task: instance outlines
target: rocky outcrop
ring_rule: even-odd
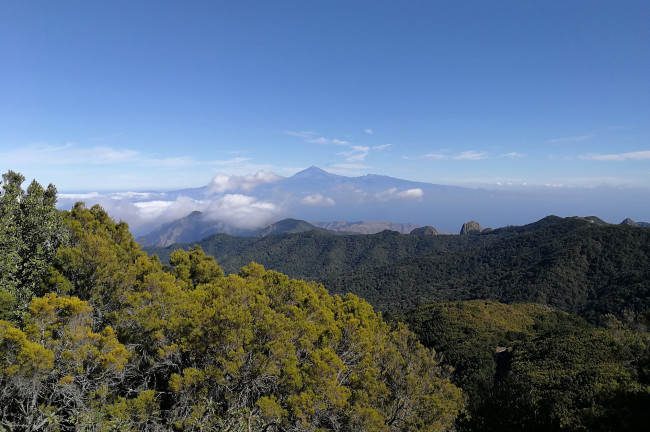
[[[475,235],[480,234],[483,229],[479,223],[475,221],[471,221],[463,224],[462,229],[461,227],[460,235]]]
[[[410,234],[421,235],[437,235],[439,234],[437,230],[434,227],[430,226],[423,226],[425,227],[416,228],[411,231]]]
[[[625,220],[620,223],[620,225],[624,225],[636,227],[641,227],[646,228],[650,227],[650,223],[646,222],[636,222],[630,218],[626,218]]]
[[[630,218],[626,218],[625,220],[620,223],[620,225],[625,225],[637,227],[639,226],[637,223]]]

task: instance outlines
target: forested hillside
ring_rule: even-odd
[[[489,299],[502,302],[530,302],[547,305],[582,316],[592,322],[599,322],[604,314],[611,313],[621,317],[627,309],[637,313],[650,309],[650,229],[615,225],[601,225],[586,219],[550,217],[528,226],[507,228],[495,231],[484,236],[495,236],[498,240],[485,245],[439,254],[407,258],[392,264],[357,270],[322,281],[331,292],[351,292],[366,299],[380,309],[403,309],[430,301]],[[507,231],[508,236],[497,238]]]
[[[584,317],[595,323],[607,312],[620,316],[627,310],[642,312],[650,307],[650,229],[620,225],[609,225],[596,218],[564,218],[550,216],[529,225],[500,228],[477,235],[449,235],[439,236],[405,235],[389,231],[371,235],[338,236],[316,231],[294,234],[284,234],[259,238],[240,238],[222,234],[211,236],[198,243],[209,254],[214,256],[227,272],[232,272],[252,261],[294,277],[322,282],[332,293],[344,294],[350,292],[367,300],[380,310],[403,309],[431,301],[487,299],[503,302],[531,302],[552,306]],[[163,262],[168,262],[170,253],[179,247],[187,250],[192,246],[180,244],[164,248],[145,248],[148,252],[158,254]]]
[[[88,208],[81,203],[62,215],[54,209],[55,196],[34,183],[26,192],[19,187],[23,177],[10,172],[4,179],[0,208],[2,270],[0,337],[0,430],[91,430],[312,431],[323,430],[352,431],[454,430],[456,417],[464,411],[465,399],[460,389],[449,382],[447,371],[404,325],[388,326],[366,301],[352,295],[332,296],[319,284],[296,280],[252,263],[227,276],[212,258],[199,249],[174,252],[166,272],[159,260],[142,252],[124,223],[115,223],[101,207]],[[25,246],[37,232],[46,237],[35,244],[36,251]]]
[[[298,278],[321,280],[357,269],[392,263],[396,260],[420,255],[457,250],[492,241],[492,237],[457,236],[404,235],[394,231],[384,231],[380,233],[367,235],[362,234],[342,236],[316,230],[306,232],[272,235],[261,238],[243,237],[235,237],[224,234],[212,235],[197,243],[206,253],[215,257],[226,272],[234,271],[252,261]],[[142,248],[149,253],[158,255],[163,263],[169,262],[169,255],[177,249],[189,250],[194,244],[175,244],[165,248],[157,247],[148,247]]]
[[[650,314],[626,315],[624,323],[609,315],[605,328],[595,328],[576,316],[547,307],[530,304],[504,304],[480,300],[466,302],[432,303],[399,314],[394,318],[404,320],[418,334],[423,345],[436,349],[444,364],[454,368],[452,380],[469,396],[468,414],[458,420],[459,429],[469,431],[645,431],[648,425],[650,400]]]
[[[387,232],[369,236],[338,236],[317,232],[272,236],[247,244],[231,236],[212,236],[204,242],[235,256],[233,251],[258,255],[302,271],[335,276],[323,279],[344,292],[345,282],[388,311],[382,316],[356,294],[332,295],[317,282],[298,280],[250,261],[233,272],[226,271],[200,247],[169,251],[167,265],[142,251],[124,222],[116,222],[100,207],[79,203],[66,213],[55,210],[56,189],[33,182],[23,191],[21,174],[10,172],[3,176],[0,214],[0,430],[257,431],[644,431],[647,427],[650,402],[650,308],[648,304],[648,229],[604,224],[596,218],[547,218],[524,227],[509,227],[469,236],[413,236]],[[423,302],[435,298],[501,298],[510,305],[488,300]],[[288,261],[292,251],[305,255]],[[583,318],[548,305],[580,313]],[[348,264],[355,272],[343,274]]]

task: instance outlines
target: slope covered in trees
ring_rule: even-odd
[[[423,344],[436,350],[444,364],[454,368],[452,380],[469,396],[468,415],[458,420],[460,430],[476,431],[635,430],[646,430],[650,400],[650,350],[649,315],[627,316],[624,323],[609,315],[606,328],[594,328],[575,315],[533,304],[504,304],[480,300],[466,302],[436,303],[425,305],[399,315],[420,338]]]
[[[380,233],[367,235],[360,234],[343,236],[315,230],[301,233],[271,235],[263,238],[235,237],[224,234],[212,235],[197,243],[206,253],[215,257],[225,271],[234,271],[252,261],[297,278],[320,280],[358,269],[393,263],[397,260],[410,257],[462,249],[493,241],[492,237],[401,235],[394,231],[384,231]],[[167,263],[171,252],[177,249],[189,250],[193,244],[175,244],[165,248],[157,247],[148,247],[142,248],[147,252],[158,255],[163,263]]]
[[[530,302],[549,305],[584,317],[595,323],[607,312],[620,316],[627,310],[642,312],[650,307],[650,229],[607,224],[597,218],[564,218],[550,216],[529,225],[500,228],[472,236],[432,236],[404,235],[388,231],[372,235],[337,236],[314,231],[257,238],[239,238],[222,234],[211,236],[198,243],[209,254],[215,256],[227,272],[232,272],[249,262],[254,261],[294,277],[319,281],[332,292],[342,294],[350,292],[367,300],[381,310],[401,310],[432,301],[487,299],[504,302]],[[189,249],[191,245],[176,245],[166,248],[145,248],[148,252],[158,254],[163,262],[168,262],[170,253],[177,248]]]
[[[318,283],[294,279],[250,262],[233,272],[225,271],[199,247],[169,252],[168,265],[142,251],[123,222],[115,223],[103,209],[78,204],[69,212],[55,211],[56,189],[33,183],[23,192],[21,175],[11,172],[5,175],[0,203],[0,236],[2,251],[0,273],[0,428],[11,430],[119,430],[414,431],[418,430],[521,431],[645,430],[650,400],[650,345],[648,305],[648,229],[608,226],[595,219],[549,217],[528,226],[505,228],[474,236],[410,236],[387,232],[372,236],[356,236],[354,243],[316,232],[266,237],[267,250],[240,243],[234,237],[222,237],[245,254],[256,254],[302,271],[334,276],[329,281],[365,281],[360,290],[391,311],[387,324],[366,301],[354,295],[332,296]],[[431,303],[412,309],[404,307],[432,297],[480,297],[502,297],[513,305],[486,301]],[[528,298],[579,312],[599,328],[576,316],[542,305],[515,303]],[[396,255],[405,259],[379,268],[372,263],[390,263]],[[349,264],[357,272],[340,276]],[[287,260],[296,250],[305,256]]]
[[[228,276],[201,248],[173,252],[167,272],[157,258],[147,256],[133,239],[125,223],[115,223],[100,206],[89,208],[80,203],[61,217],[55,229],[66,232],[66,241],[44,260],[46,271],[36,266],[30,276],[37,283],[9,285],[14,299],[29,297],[27,304],[12,300],[15,313],[0,322],[0,427],[11,430],[173,430],[358,431],[451,430],[464,406],[464,395],[447,379],[448,371],[439,365],[433,352],[423,347],[403,325],[389,327],[366,301],[352,295],[331,296],[317,283],[296,280],[253,263]],[[8,219],[21,211],[2,213]],[[12,251],[21,243],[7,242]]]
[[[491,237],[496,240],[476,247],[432,255],[412,257],[387,265],[355,270],[347,274],[321,280],[332,292],[351,292],[366,299],[381,309],[404,309],[431,301],[486,299],[504,302],[530,302],[547,305],[582,316],[592,322],[599,322],[604,314],[611,313],[621,317],[627,309],[640,314],[650,308],[650,229],[613,225],[601,225],[586,219],[549,217],[529,226],[504,228],[478,237]]]

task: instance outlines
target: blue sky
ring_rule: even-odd
[[[265,169],[286,177],[312,164],[342,175],[382,174],[412,180],[477,187],[546,185],[556,187],[626,187],[650,190],[650,2],[646,1],[295,1],[71,1],[59,2],[3,0],[0,15],[0,170],[12,169],[44,183],[53,182],[61,191],[164,190],[205,185],[217,174],[246,175]]]

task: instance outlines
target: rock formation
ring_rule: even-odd
[[[475,221],[471,221],[463,224],[463,225],[460,232],[461,235],[473,235],[480,234],[483,229],[479,223]]]

